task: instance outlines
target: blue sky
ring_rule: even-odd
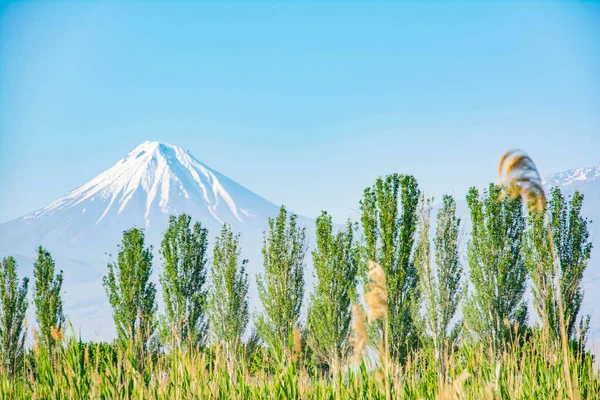
[[[361,193],[377,176],[392,172],[415,174],[426,194],[438,197],[448,191],[462,197],[469,186],[493,181],[497,160],[504,150],[518,146],[533,155],[542,173],[600,164],[600,6],[599,2],[495,2],[400,2],[354,3],[214,2],[9,3],[0,5],[0,223],[43,207],[108,168],[144,140],[159,140],[187,148],[200,160],[270,200],[312,218],[325,208],[339,221],[354,216]]]

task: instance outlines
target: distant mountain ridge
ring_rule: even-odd
[[[550,186],[571,187],[571,188],[576,187],[585,183],[600,181],[600,166],[595,167],[579,168],[551,174],[544,176],[543,183]]]

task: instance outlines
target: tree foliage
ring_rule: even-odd
[[[341,366],[341,362],[349,355],[350,349],[349,342],[350,328],[352,316],[351,309],[352,302],[356,301],[357,295],[356,291],[359,260],[354,235],[356,226],[348,221],[345,229],[334,235],[332,219],[325,211],[316,219],[316,248],[312,253],[313,261],[316,277],[316,285],[310,300],[308,312],[308,344],[317,362],[335,370]]]
[[[551,336],[555,338],[560,336],[557,300],[554,282],[555,278],[552,249],[549,240],[551,236],[554,240],[554,246],[560,267],[559,281],[564,310],[564,317],[567,335],[572,339],[576,339],[576,333],[577,319],[583,299],[582,278],[591,254],[592,244],[589,240],[588,220],[580,215],[584,197],[577,190],[573,195],[566,199],[559,188],[553,188],[550,192],[550,199],[545,210],[541,213],[534,210],[530,211],[528,233],[527,264],[533,283],[534,306],[539,318],[544,322]],[[579,320],[579,327],[582,328],[581,336],[585,336],[589,322],[589,316]],[[547,217],[551,223],[552,235],[548,234]]]
[[[63,277],[62,271],[55,275],[55,263],[49,251],[39,245],[37,261],[34,264],[34,280],[33,297],[39,331],[39,337],[41,342],[47,349],[51,349],[56,340],[56,331],[54,334],[55,338],[52,337],[52,330],[60,331],[64,329],[65,318],[63,312],[63,302],[61,296]]]
[[[294,326],[299,320],[304,291],[304,258],[307,246],[305,228],[297,227],[297,217],[294,213],[288,216],[287,209],[283,205],[276,219],[269,218],[268,229],[265,233],[263,246],[264,272],[257,276],[258,293],[264,311],[256,317],[255,325],[258,333],[263,340],[270,344],[277,343],[286,344]]]
[[[208,292],[206,287],[207,273],[207,260],[208,232],[198,221],[191,227],[191,217],[185,214],[176,217],[172,215],[169,220],[169,226],[164,235],[161,245],[161,254],[164,260],[163,271],[160,277],[165,305],[166,321],[171,331],[175,333],[184,344],[190,346],[205,345],[208,332],[208,322],[206,314]]]
[[[26,334],[26,329],[24,325],[28,304],[27,296],[28,290],[28,277],[23,278],[21,285],[19,285],[17,274],[17,264],[13,257],[3,258],[0,267],[0,370],[1,371],[11,377],[17,374],[21,369],[23,365],[24,355],[24,346]]]
[[[102,280],[113,311],[113,318],[117,331],[119,344],[135,351],[135,360],[142,365],[150,353],[151,340],[155,330],[155,315],[157,307],[155,298],[156,294],[155,284],[150,281],[152,273],[152,247],[145,247],[145,239],[144,230],[137,228],[133,228],[123,232],[122,242],[119,248],[117,262],[108,262],[108,273]]]
[[[423,312],[426,331],[433,341],[434,351],[436,361],[441,368],[441,372],[445,374],[444,362],[448,347],[448,342],[456,339],[456,330],[450,331],[450,324],[455,315],[463,295],[461,277],[463,269],[460,261],[459,246],[460,220],[456,214],[456,203],[453,197],[449,195],[444,195],[442,201],[442,205],[437,214],[437,222],[434,239],[434,256],[432,260],[430,241],[430,225],[431,201],[423,199],[422,205],[420,230],[415,258],[415,263],[419,272],[422,297],[422,303],[421,308]]]
[[[527,307],[523,298],[526,287],[527,271],[525,266],[523,253],[525,225],[522,197],[501,197],[501,189],[491,183],[481,198],[477,189],[473,187],[468,191],[467,200],[470,211],[472,226],[471,237],[468,244],[468,258],[472,290],[465,304],[464,313],[469,330],[472,336],[490,344],[496,354],[500,354],[511,337],[515,326],[520,330],[524,329],[527,318]]]
[[[216,340],[224,345],[231,352],[239,347],[242,336],[246,330],[249,320],[248,287],[248,275],[246,269],[247,259],[241,259],[240,234],[234,235],[229,225],[224,225],[220,235],[215,241],[211,272],[211,287],[209,295],[209,303],[208,314],[213,335]]]
[[[416,179],[412,176],[393,174],[382,178],[378,178],[374,186],[366,189],[360,204],[361,218],[365,241],[364,254],[368,259],[376,261],[383,267],[387,279],[389,315],[386,320],[389,325],[389,334],[390,352],[395,359],[405,361],[409,351],[418,344],[418,331],[414,319],[414,308],[419,296],[419,276],[413,260],[415,233],[418,221],[418,207],[420,192]]]

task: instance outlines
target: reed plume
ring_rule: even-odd
[[[32,330],[33,342],[33,346],[34,352],[37,352],[39,347],[39,342],[38,333],[36,327],[34,326]]]
[[[386,400],[391,398],[389,383],[389,355],[388,330],[389,328],[386,320],[388,312],[388,293],[385,273],[381,265],[373,261],[369,261],[369,267],[368,276],[370,280],[367,291],[365,294],[365,300],[369,309],[369,323],[381,319],[383,328],[379,342],[380,357],[382,362],[384,381],[386,392]]]
[[[352,308],[352,328],[349,340],[353,350],[352,356],[350,358],[350,362],[359,362],[362,358],[363,351],[366,349],[368,338],[366,325],[364,315],[359,305],[353,303]]]
[[[534,209],[541,213],[545,209],[546,203],[546,199],[540,175],[534,162],[527,154],[518,149],[514,149],[507,152],[501,157],[498,168],[498,176],[500,177],[503,188],[503,196],[507,195],[513,198],[521,195],[526,201],[531,210]]]
[[[503,154],[499,162],[498,173],[504,188],[503,196],[508,195],[512,197],[521,196],[527,203],[530,210],[544,213],[554,267],[554,281],[556,293],[556,299],[559,310],[559,319],[562,349],[564,358],[563,362],[565,378],[571,399],[576,399],[569,367],[569,360],[567,344],[567,338],[560,283],[560,261],[557,256],[550,219],[546,209],[546,199],[540,175],[534,162],[526,153],[518,149],[513,149]]]
[[[298,326],[294,326],[292,336],[293,343],[292,350],[292,361],[298,361],[300,358],[302,348],[300,330]]]
[[[377,320],[382,320],[387,316],[388,306],[388,294],[385,274],[382,267],[374,261],[369,261],[369,267],[368,276],[370,280],[368,284],[368,289],[365,295],[365,300],[369,309],[369,322]]]

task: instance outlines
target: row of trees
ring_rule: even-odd
[[[443,196],[432,233],[432,199],[424,198],[414,177],[394,174],[379,179],[365,191],[360,204],[361,224],[349,222],[336,233],[330,214],[324,212],[316,219],[316,245],[312,253],[316,284],[309,298],[306,320],[302,327],[307,351],[317,367],[336,369],[350,356],[351,305],[358,302],[360,283],[367,284],[367,260],[381,264],[387,288],[387,317],[371,324],[385,324],[391,357],[402,364],[417,347],[430,342],[442,370],[444,355],[458,339],[486,342],[499,355],[515,332],[527,331],[527,307],[524,299],[528,278],[532,279],[535,311],[549,336],[559,338],[558,309],[551,282],[559,279],[569,338],[583,341],[590,317],[578,319],[583,296],[581,280],[591,253],[587,222],[581,215],[583,196],[577,192],[567,200],[558,189],[553,189],[546,209],[526,211],[521,198],[502,197],[499,188],[491,184],[484,192],[471,187],[467,199],[472,225],[467,248],[469,279],[465,279],[460,249],[462,227],[453,195]],[[152,281],[153,247],[146,246],[143,229],[125,230],[116,261],[109,263],[103,282],[113,313],[118,335],[117,343],[135,351],[134,358],[142,365],[160,342],[168,346],[167,337],[175,338],[174,345],[182,349],[202,348],[212,340],[221,344],[233,360],[238,355],[249,321],[247,260],[241,258],[240,238],[226,224],[216,239],[210,264],[208,258],[208,231],[198,222],[192,224],[190,215],[172,216],[159,249],[164,264],[160,280],[165,308],[164,315],[157,317],[156,287]],[[295,328],[300,326],[305,281],[306,229],[298,226],[296,217],[282,207],[277,217],[269,220],[263,243],[263,272],[256,277],[262,311],[253,317],[257,337],[270,347],[286,346]],[[2,262],[0,296],[0,323],[1,353],[4,369],[15,372],[22,361],[28,280],[18,285],[15,261],[9,257]],[[54,263],[48,252],[40,247],[35,269],[35,303],[41,342],[51,348],[53,331],[64,329],[61,295],[62,273],[54,276]],[[548,237],[552,237],[560,260],[559,277],[555,273]],[[543,222],[545,212],[551,220],[552,236]],[[462,304],[464,320],[458,320],[457,312]]]
[[[26,322],[26,315],[29,304],[28,299],[29,280],[26,276],[20,283],[17,274],[17,264],[13,256],[2,259],[0,270],[0,359],[2,371],[12,376],[22,367],[25,352]],[[55,264],[49,252],[40,245],[37,258],[34,264],[34,279],[33,298],[36,314],[37,329],[33,329],[38,345],[43,347],[43,351],[51,352],[53,347],[64,333],[65,319],[61,294],[63,279],[62,271],[55,275]]]
[[[103,281],[113,312],[114,321],[117,329],[117,341],[122,347],[136,351],[135,358],[142,367],[149,354],[156,350],[156,333],[161,338],[164,346],[175,345],[181,350],[187,350],[204,347],[211,336],[231,351],[238,348],[249,321],[247,260],[241,258],[240,237],[232,232],[229,226],[225,225],[214,243],[209,290],[208,273],[208,231],[198,222],[192,224],[190,216],[183,214],[177,217],[171,216],[159,250],[163,260],[163,271],[159,278],[166,312],[157,319],[156,286],[151,280],[153,255],[152,248],[145,245],[143,230],[135,228],[125,231],[116,262],[109,263],[108,272]]]

